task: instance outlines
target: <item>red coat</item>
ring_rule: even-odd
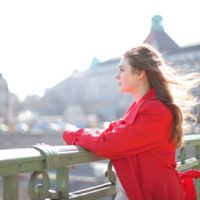
[[[121,119],[110,124],[109,128],[102,131],[88,132],[84,129],[80,129],[76,132],[68,131],[64,131],[63,136],[64,140],[69,144],[79,145],[89,150],[102,157],[109,158],[112,162],[115,168],[117,174],[129,199],[132,200],[184,200],[183,193],[179,177],[175,169],[176,165],[175,156],[176,146],[170,142],[170,136],[172,128],[172,112],[159,100],[158,100],[153,89],[150,89],[138,103],[133,103],[132,105]]]

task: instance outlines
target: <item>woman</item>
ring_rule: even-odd
[[[119,85],[120,91],[132,94],[134,101],[122,118],[111,123],[108,128],[102,131],[89,131],[82,129],[75,131],[70,131],[66,130],[62,135],[67,144],[78,145],[87,149],[102,157],[110,159],[115,169],[121,184],[122,188],[116,198],[134,200],[184,200],[182,187],[176,169],[176,163],[175,158],[176,148],[181,146],[182,142],[182,115],[178,106],[174,102],[169,87],[169,82],[164,76],[162,70],[165,66],[160,56],[156,50],[149,46],[145,45],[141,45],[126,52],[121,59],[119,66],[119,72],[115,75]]]

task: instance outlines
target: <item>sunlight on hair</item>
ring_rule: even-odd
[[[200,100],[198,100],[198,97],[193,94],[193,89],[200,86],[200,73],[195,73],[191,72],[186,74],[181,74],[182,70],[181,66],[175,70],[175,69],[170,66],[165,65],[160,67],[160,69],[165,77],[168,83],[169,88],[173,96],[174,103],[179,106],[182,112],[183,118],[183,128],[187,128],[196,124],[198,115],[199,115],[199,108],[198,106],[200,102]]]

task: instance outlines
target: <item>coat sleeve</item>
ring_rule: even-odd
[[[171,112],[166,108],[162,106],[154,105],[149,106],[148,103],[143,105],[143,107],[138,113],[133,123],[127,123],[124,119],[114,123],[108,128],[103,131],[99,131],[89,132],[82,129],[77,132],[72,132],[66,131],[63,135],[64,139],[71,144],[79,145],[89,150],[102,157],[111,159],[128,156],[147,151],[153,148],[157,145],[160,145],[160,142],[168,140],[171,128],[172,121]]]

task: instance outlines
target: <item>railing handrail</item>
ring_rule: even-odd
[[[31,148],[12,149],[6,150],[0,150],[0,176],[5,176],[13,174],[24,173],[36,171],[44,170],[63,167],[67,167],[73,165],[101,160],[106,160],[96,156],[92,153],[78,146],[68,145],[70,146],[51,146],[44,144],[39,144],[35,145]],[[32,168],[28,168],[24,167],[28,163],[32,163]],[[12,165],[19,166],[9,170],[9,166],[14,166]],[[3,171],[4,167],[7,167]]]
[[[70,145],[52,146],[45,144],[38,144],[31,147],[27,148],[12,149],[0,150],[0,168],[2,165],[15,164],[20,164],[28,162],[40,161],[45,160],[50,160],[55,158],[53,157],[57,157],[57,159],[63,159],[67,161],[63,162],[62,166],[67,166],[79,164],[83,162],[90,162],[100,160],[105,160],[105,158],[101,158],[96,156],[92,153],[78,146]],[[197,134],[193,135],[188,135],[184,136],[184,147],[194,146],[196,145],[200,145],[200,134]],[[60,167],[61,167],[59,163],[55,162],[56,163],[52,163],[53,167],[53,168]],[[76,159],[72,159],[72,157],[81,157],[81,160]],[[50,165],[45,167],[48,169],[52,168],[52,166]],[[0,176],[4,175],[1,171],[1,167],[0,170]],[[88,156],[90,157],[88,160]]]

